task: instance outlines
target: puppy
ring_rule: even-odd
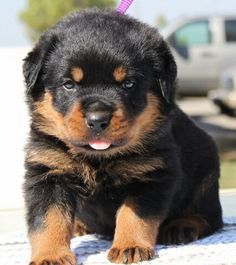
[[[218,192],[219,164],[216,147],[211,138],[194,124],[178,107],[174,102],[176,71],[176,65],[168,46],[156,30],[130,17],[108,10],[91,9],[72,14],[44,33],[34,48],[25,59],[23,68],[27,89],[27,99],[31,116],[31,129],[26,157],[26,171],[24,188],[27,211],[28,232],[32,250],[31,265],[56,264],[76,264],[76,259],[70,249],[70,240],[74,231],[78,234],[97,233],[115,238],[107,257],[111,262],[128,264],[148,260],[154,257],[154,247],[156,242],[168,244],[187,243],[211,234],[222,227],[221,209]]]

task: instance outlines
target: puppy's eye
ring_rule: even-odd
[[[128,89],[129,89],[133,88],[136,84],[134,80],[125,80],[122,85],[123,88]]]
[[[68,80],[63,84],[63,88],[67,90],[73,90],[75,88],[75,84],[72,80]]]

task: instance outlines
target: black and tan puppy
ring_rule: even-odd
[[[25,185],[24,185],[29,233],[32,250],[32,265],[76,264],[76,260],[70,249],[70,240],[75,227],[78,234],[94,233],[115,237],[107,258],[114,263],[129,263],[152,259],[155,243],[186,243],[211,234],[222,226],[221,208],[218,193],[219,163],[215,145],[210,137],[196,126],[176,105],[174,101],[176,72],[176,65],[167,45],[156,30],[127,16],[109,10],[101,11],[94,9],[73,14],[44,33],[35,47],[28,55],[24,64],[24,72],[27,88],[27,97],[32,119],[29,143],[27,148]]]

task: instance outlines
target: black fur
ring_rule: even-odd
[[[155,29],[128,17],[109,10],[101,11],[93,9],[73,14],[44,33],[35,47],[25,60],[24,69],[28,102],[32,115],[31,134],[27,148],[25,188],[29,233],[43,228],[43,221],[49,208],[53,205],[57,205],[63,213],[67,213],[72,219],[76,216],[88,227],[89,231],[112,236],[114,235],[116,213],[126,199],[131,199],[137,207],[137,214],[142,218],[160,218],[163,225],[173,219],[196,215],[200,216],[208,223],[209,228],[202,236],[210,234],[222,227],[221,209],[218,192],[219,164],[216,147],[211,138],[194,124],[178,107],[174,101],[176,73],[176,64],[166,43]],[[131,125],[144,112],[148,105],[147,93],[151,93],[160,103],[157,110],[161,118],[154,122],[154,130],[143,134],[135,147],[122,149],[128,142],[118,139],[110,151],[96,151],[88,147],[88,142],[94,135],[75,143],[79,148],[72,152],[70,144],[54,134],[50,135],[39,129],[38,125],[41,121],[37,115],[34,103],[41,101],[46,91],[52,95],[54,109],[64,117],[69,113],[76,102],[80,102],[86,113],[86,106],[95,101],[104,101],[115,109],[119,104],[123,104]],[[83,163],[95,173],[95,180],[84,179],[82,172],[71,172],[59,174],[53,174],[49,165],[33,162],[28,157],[41,150],[57,150],[79,165]],[[75,84],[75,93],[65,91],[62,87],[66,80],[71,79],[70,68],[79,66],[84,70],[84,76],[81,82]],[[115,81],[112,75],[114,68],[123,65],[127,70],[126,79],[135,80],[135,88],[127,89],[121,84]],[[139,174],[134,170],[129,170],[127,164],[137,161],[137,169],[144,163],[151,165],[154,158],[162,160],[163,166]],[[120,165],[117,169],[116,164]]]

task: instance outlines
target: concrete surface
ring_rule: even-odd
[[[229,117],[225,115],[219,113],[219,108],[212,102],[207,98],[200,98],[196,97],[196,98],[192,97],[194,98],[185,98],[181,100],[178,101],[178,105],[189,115],[194,118],[199,117],[197,118],[201,117],[204,122],[217,126],[230,130],[236,130],[236,117]]]
[[[178,105],[191,117],[198,126],[204,130],[213,137],[220,151],[223,153],[235,152],[236,148],[236,117],[229,117],[225,115],[219,113],[219,109],[207,98],[187,98],[178,101]]]
[[[223,211],[223,216],[227,217],[232,216],[236,216],[236,189],[231,189],[227,190],[221,190],[220,195],[221,202]]]

